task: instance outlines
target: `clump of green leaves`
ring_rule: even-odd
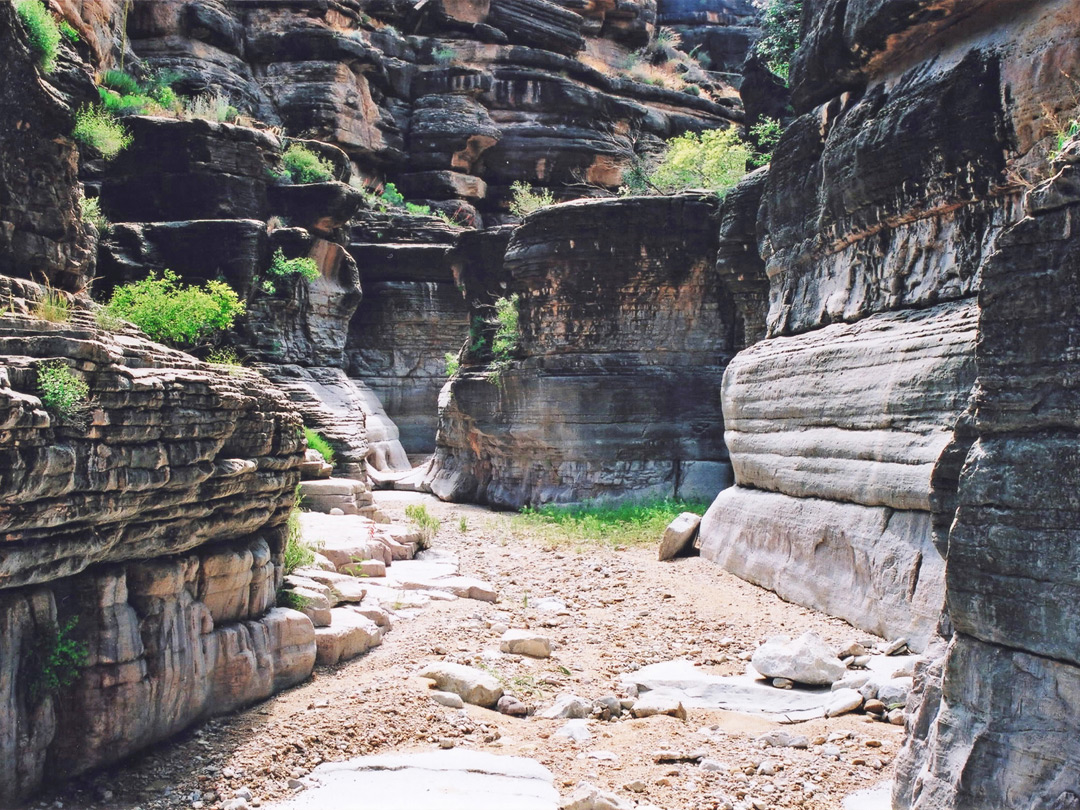
[[[293,183],[304,184],[327,182],[334,179],[334,170],[332,164],[327,160],[318,156],[310,149],[302,144],[293,142],[282,155],[282,161],[286,171]]]
[[[304,433],[309,449],[314,450],[320,454],[326,463],[332,466],[334,463],[334,450],[327,440],[317,432],[311,428],[304,426]]]
[[[291,259],[286,259],[282,250],[278,248],[273,255],[269,270],[270,274],[281,277],[296,275],[310,281],[319,278],[320,274],[317,262],[309,257],[302,257]]]
[[[704,513],[710,503],[703,501],[664,498],[647,500],[630,500],[619,503],[587,503],[575,505],[548,505],[524,508],[512,523],[512,531],[519,536],[537,536],[554,545],[574,542],[597,543],[607,545],[638,545],[656,542],[670,522],[682,512]]]
[[[757,168],[771,162],[773,150],[778,142],[783,132],[783,128],[779,120],[768,117],[762,117],[755,125],[750,128],[749,134],[756,147],[750,158],[750,163]]]
[[[73,617],[62,626],[55,624],[42,628],[32,639],[25,661],[26,683],[31,702],[35,703],[72,685],[76,682],[88,658],[89,650],[85,643],[75,640],[72,635],[78,623],[78,617]]]
[[[1059,128],[1055,134],[1054,146],[1051,150],[1049,156],[1049,161],[1052,163],[1059,160],[1067,144],[1080,135],[1080,118],[1073,118],[1067,123]]]
[[[61,417],[70,419],[79,415],[87,401],[89,393],[89,387],[83,379],[73,373],[63,360],[56,360],[40,364],[37,369],[37,384],[39,396],[43,405],[48,409]]]
[[[152,339],[180,347],[191,347],[203,342],[217,333],[230,328],[245,308],[235,292],[223,281],[209,281],[201,287],[181,284],[175,273],[166,270],[160,277],[152,271],[146,279],[116,287],[106,308],[110,314],[132,322]]]
[[[130,133],[117,119],[113,114],[104,109],[85,106],[76,111],[76,123],[73,135],[77,141],[96,150],[106,160],[112,159],[131,143],[132,137]]]
[[[525,182],[517,181],[511,185],[512,197],[509,207],[512,214],[522,218],[540,209],[554,204],[555,200],[551,192],[547,189],[535,190]]]
[[[803,0],[769,0],[763,11],[761,23],[762,34],[755,44],[754,50],[763,60],[767,68],[786,84],[789,80],[790,66],[791,60],[800,43],[800,30]]]
[[[404,207],[405,203],[405,199],[396,187],[395,183],[386,183],[382,192],[379,197],[387,206],[398,208]]]
[[[78,43],[81,38],[77,30],[66,20],[60,20],[58,25],[61,35],[73,44]]]
[[[51,73],[55,70],[61,40],[61,30],[56,20],[41,0],[16,0],[15,9],[27,33],[32,49],[37,56],[42,72]]]
[[[519,297],[516,293],[508,297],[500,297],[495,302],[495,323],[496,329],[492,342],[492,352],[497,362],[509,362],[513,355],[519,348],[520,336],[519,313],[518,307]]]
[[[448,377],[453,377],[460,369],[460,361],[458,355],[448,352],[444,356],[446,367],[446,373]]]
[[[425,505],[417,504],[406,505],[405,512],[406,516],[415,523],[420,531],[421,538],[419,544],[420,549],[430,548],[431,542],[441,525],[441,521],[429,513]]]
[[[662,159],[651,171],[640,161],[634,164],[624,173],[622,194],[658,193],[670,194],[689,189],[698,188],[721,192],[735,185],[746,173],[746,166],[751,154],[749,148],[738,136],[734,129],[717,129],[700,133],[688,133],[668,140]]]
[[[301,594],[291,590],[283,588],[278,592],[277,601],[277,606],[298,611],[302,611],[309,605],[309,599]]]
[[[183,108],[179,98],[170,85],[178,79],[180,75],[169,73],[152,73],[148,78],[141,80],[122,70],[110,69],[102,72],[98,77],[98,91],[100,100],[105,111],[115,116],[150,114],[177,113]]]
[[[79,202],[80,206],[80,213],[82,221],[92,225],[100,232],[107,231],[111,224],[107,218],[102,212],[99,198],[90,198],[82,197]]]
[[[443,46],[435,48],[432,52],[432,57],[435,63],[442,66],[446,66],[454,63],[457,55],[454,49]]]

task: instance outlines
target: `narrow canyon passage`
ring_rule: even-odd
[[[461,710],[437,704],[418,671],[435,660],[469,664],[493,673],[508,691],[539,711],[548,707],[560,693],[593,699],[628,696],[620,677],[647,665],[682,658],[717,676],[742,673],[748,656],[769,636],[814,631],[835,649],[868,636],[841,621],[783,601],[695,556],[657,563],[655,544],[626,548],[594,543],[560,543],[525,526],[513,514],[442,502],[418,493],[376,492],[376,505],[397,523],[408,503],[422,503],[443,522],[432,547],[458,556],[463,574],[488,580],[499,593],[496,604],[468,599],[434,601],[420,609],[401,608],[381,646],[342,665],[318,669],[309,681],[238,713],[210,720],[118,767],[77,779],[59,793],[43,796],[31,806],[75,808],[219,808],[235,796],[248,796],[251,806],[267,806],[315,788],[308,774],[316,765],[363,755],[460,749],[532,758],[551,770],[558,793],[566,798],[581,781],[618,795],[626,802],[672,810],[724,807],[750,799],[755,807],[841,809],[844,796],[889,780],[904,728],[850,714],[789,725],[758,715],[689,707],[686,721],[666,716],[568,722],[588,729],[588,740],[574,741],[558,733],[569,724],[566,719],[518,718],[470,705]],[[533,629],[553,640],[552,657],[541,659],[498,653],[503,627]],[[767,747],[761,736],[776,730],[807,738],[809,748]],[[552,597],[566,606],[549,611]]]

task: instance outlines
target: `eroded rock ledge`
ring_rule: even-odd
[[[509,240],[502,279],[486,278],[486,295],[465,284],[475,312],[488,313],[496,296],[519,296],[520,340],[518,358],[496,374],[475,354],[466,354],[466,368],[442,390],[438,445],[428,483],[434,493],[447,500],[474,500],[504,507],[623,494],[710,495],[728,483],[729,471],[717,409],[722,372],[735,347],[735,307],[714,272],[717,201],[709,196],[687,194],[683,196],[569,203],[533,213]]]

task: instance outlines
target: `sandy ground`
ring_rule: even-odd
[[[592,723],[593,738],[581,745],[553,736],[566,720],[518,719],[469,705],[463,712],[438,705],[426,695],[428,682],[413,676],[423,663],[437,659],[486,666],[526,703],[542,708],[563,691],[593,699],[608,695],[623,696],[618,676],[629,669],[675,658],[688,658],[712,674],[741,673],[745,657],[769,636],[814,630],[836,647],[868,636],[843,622],[788,603],[695,557],[657,563],[654,547],[613,548],[598,544],[555,545],[550,539],[512,536],[511,516],[468,505],[444,504],[425,495],[377,493],[379,506],[394,520],[404,520],[404,505],[421,501],[443,521],[434,545],[459,555],[462,573],[491,581],[501,594],[496,604],[467,600],[433,603],[411,618],[399,618],[381,646],[355,660],[318,672],[307,682],[238,714],[214,719],[118,767],[79,780],[35,802],[35,806],[138,808],[217,807],[246,787],[255,807],[291,794],[290,780],[302,779],[317,764],[377,752],[427,750],[447,745],[532,757],[549,767],[563,796],[583,779],[639,804],[654,804],[666,810],[717,809],[740,803],[757,808],[840,809],[842,797],[890,778],[904,729],[852,715],[782,727],[821,743],[807,749],[765,748],[756,738],[779,725],[758,716],[692,709],[686,722],[667,716]],[[497,655],[499,637],[491,625],[539,629],[556,644],[551,659],[542,660]],[[707,771],[695,762],[659,763],[655,754],[664,749],[705,754],[721,768]],[[536,600],[555,595],[567,604],[566,616],[537,611]]]

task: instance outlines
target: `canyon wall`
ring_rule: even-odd
[[[713,271],[717,246],[717,200],[710,195],[688,195],[567,203],[533,213],[510,236],[500,275],[487,264],[464,282],[479,328],[465,354],[462,369],[442,391],[437,451],[426,481],[432,492],[446,500],[475,500],[504,508],[629,494],[707,497],[727,484],[730,474],[717,409],[723,368],[734,351],[737,319],[733,303]],[[499,297],[516,302],[520,336],[512,357],[493,358],[492,304]]]
[[[1009,3],[959,4],[936,15],[894,14],[876,5],[818,2],[804,20],[804,40],[793,65],[792,92],[798,115],[780,140],[765,181],[757,232],[768,296],[761,341],[732,361],[724,387],[724,411],[737,486],[720,494],[703,521],[702,554],[794,601],[823,609],[885,636],[905,636],[920,649],[932,640],[944,602],[944,558],[961,466],[969,443],[970,401],[976,382],[980,284],[997,238],[1024,215],[1019,202],[1023,185],[1045,168],[1046,144],[1057,120],[1073,103],[1066,38],[1071,22],[1067,3],[1019,7]]]

